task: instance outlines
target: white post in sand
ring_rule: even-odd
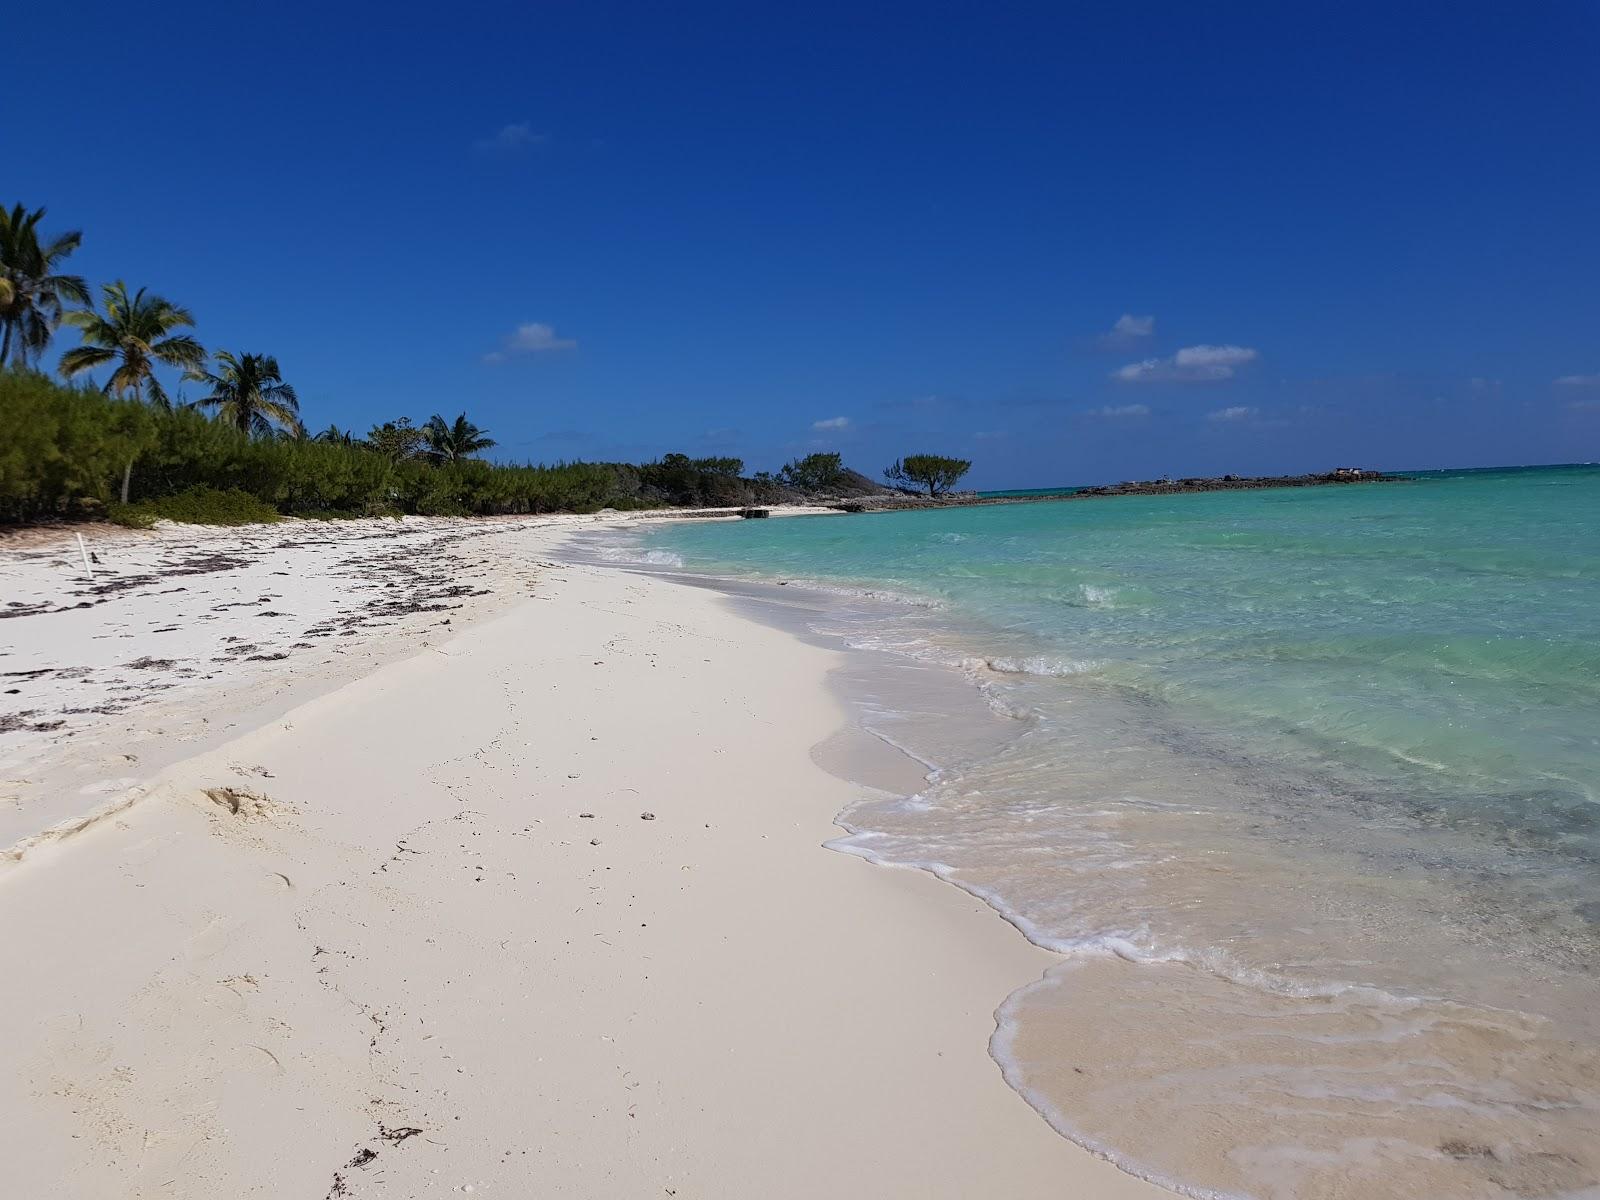
[[[81,533],[76,534],[84,567],[91,581],[94,575],[87,548]]]

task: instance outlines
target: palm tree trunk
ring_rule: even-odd
[[[131,473],[135,457],[130,456],[126,464],[121,485],[120,498],[122,504],[128,504],[130,491]]]
[[[7,319],[4,323],[4,332],[3,341],[0,341],[0,367],[4,366],[8,361],[12,337],[13,323]]]

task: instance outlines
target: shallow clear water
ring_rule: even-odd
[[[815,620],[853,645],[967,671],[1005,735],[962,742],[907,704],[870,706],[866,723],[938,768],[917,796],[866,799],[847,814],[840,849],[928,869],[984,897],[1032,939],[1067,955],[1060,969],[1006,1001],[993,1049],[1009,1079],[1061,1131],[1141,1173],[1198,1194],[1258,1197],[1600,1195],[1600,469],[1555,468],[1434,475],[1405,483],[1058,502],[882,515],[663,526],[616,555],[840,594]]]

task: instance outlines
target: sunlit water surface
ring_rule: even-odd
[[[1139,1173],[1197,1195],[1275,1198],[1600,1196],[1600,469],[1549,468],[1436,475],[1405,483],[1057,502],[878,515],[664,526],[609,547],[607,557],[832,594],[811,621],[856,647],[967,672],[1002,735],[958,739],[899,691],[861,703],[864,724],[937,768],[917,795],[867,799],[845,814],[840,850],[927,869],[982,896],[1034,941],[1064,953],[1061,967],[1005,1001],[993,1049],[1010,1082],[1061,1131]]]

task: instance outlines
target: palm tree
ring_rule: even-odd
[[[354,445],[355,440],[352,433],[347,430],[342,430],[334,423],[315,435],[313,440],[320,443],[339,445],[349,447]]]
[[[216,356],[219,368],[216,374],[200,369],[191,370],[186,377],[211,386],[211,394],[195,401],[193,407],[212,409],[219,419],[252,436],[271,436],[280,426],[291,435],[303,434],[296,394],[292,386],[284,382],[276,358],[270,355],[240,354],[221,350]]]
[[[24,362],[43,353],[61,319],[65,302],[89,304],[88,286],[81,277],[57,273],[60,263],[81,244],[81,233],[72,231],[41,242],[37,226],[46,213],[42,207],[29,214],[18,204],[9,211],[0,208],[0,367],[11,361]]]
[[[440,463],[455,463],[496,445],[495,440],[487,436],[487,432],[468,421],[463,411],[452,424],[447,424],[440,414],[433,415],[422,430],[429,457]]]
[[[102,287],[105,316],[90,310],[67,313],[64,320],[80,330],[84,344],[63,353],[59,368],[65,378],[113,362],[118,362],[103,390],[121,396],[140,395],[163,407],[170,407],[169,399],[152,369],[157,362],[191,371],[202,366],[206,352],[194,338],[185,334],[172,335],[174,330],[195,324],[191,314],[161,297],[147,294],[143,287],[130,297],[126,285],[122,281]]]

